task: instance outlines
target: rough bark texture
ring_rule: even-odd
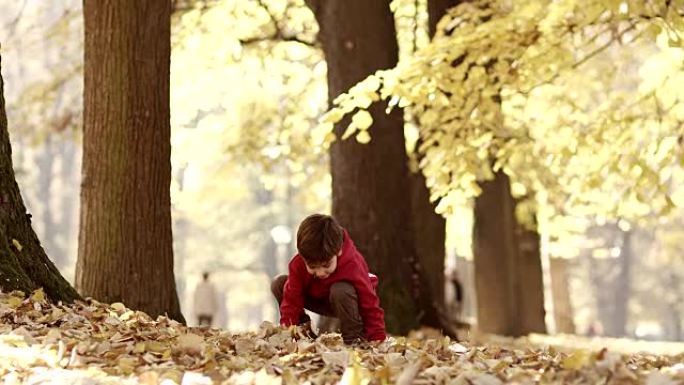
[[[166,0],[85,0],[84,135],[79,246],[76,276],[77,286],[82,294],[107,302],[121,301],[131,308],[142,310],[154,317],[165,313],[177,320],[184,321],[180,311],[173,271],[172,230],[170,196],[171,165],[170,150],[169,74],[170,66],[170,2]]]
[[[46,255],[31,225],[30,219],[31,215],[27,213],[14,174],[3,90],[4,85],[0,74],[0,288],[4,291],[21,290],[27,293],[42,286],[49,298],[56,302],[61,301],[69,302],[79,298],[78,294],[62,276]]]
[[[575,328],[573,312],[569,289],[569,285],[567,272],[569,262],[563,258],[550,258],[550,269],[554,316],[556,327],[556,333],[575,334]]]
[[[421,268],[427,277],[427,281],[430,286],[430,291],[422,291],[423,297],[420,303],[424,316],[421,320],[422,324],[434,327],[440,327],[440,321],[430,309],[425,309],[433,303],[440,307],[445,308],[445,262],[446,220],[440,215],[435,213],[435,205],[429,201],[429,192],[426,186],[425,178],[422,172],[409,174],[409,182],[411,186],[411,197],[416,253],[420,262]],[[432,294],[430,298],[426,298],[428,293]]]
[[[515,201],[511,195],[509,178],[501,172],[497,172],[494,180],[482,184],[482,194],[475,200],[474,252],[478,315],[478,328],[484,332],[512,336],[516,336],[545,331],[544,318],[542,274],[539,256],[539,240],[536,234],[522,230],[515,217]]]
[[[446,222],[443,217],[435,212],[437,202],[431,203],[429,199],[430,195],[423,172],[410,173],[409,180],[411,188],[412,209],[416,252],[418,256],[422,269],[427,275],[427,281],[430,287],[431,298],[426,298],[427,291],[422,291],[423,297],[420,302],[424,316],[421,320],[422,324],[434,327],[441,327],[441,321],[435,312],[430,309],[433,305],[445,309],[445,260]],[[459,0],[428,0],[428,24],[430,37],[434,37],[437,23],[449,8],[458,4]]]
[[[380,277],[379,293],[385,314],[387,328],[390,333],[403,334],[418,326],[418,313],[416,307],[418,277],[414,276],[411,265],[416,263],[411,222],[411,198],[403,131],[403,118],[400,109],[386,115],[384,103],[376,103],[369,110],[375,119],[371,130],[372,142],[366,145],[359,144],[353,139],[334,142],[330,149],[333,198],[333,214],[348,231],[369,264],[371,270]],[[398,53],[393,16],[389,8],[389,0],[321,0],[307,2],[313,11],[319,24],[321,40],[328,67],[328,95],[331,100],[376,70],[393,67],[397,63]],[[335,126],[336,135],[340,136],[348,124],[348,118]]]
[[[514,316],[516,309],[516,301],[514,293],[518,290],[512,278],[517,278],[512,275],[513,265],[516,258],[514,201],[510,193],[509,179],[505,174],[498,172],[494,180],[483,183],[481,195],[475,200],[474,215],[474,237],[473,241],[478,315],[478,327],[480,331],[504,335],[517,335],[519,328],[518,318]]]

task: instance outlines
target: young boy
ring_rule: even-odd
[[[352,343],[359,340],[380,341],[385,339],[384,311],[380,307],[379,300],[375,292],[378,280],[376,276],[370,273],[365,259],[355,247],[347,232],[330,215],[314,214],[308,217],[300,224],[297,234],[297,248],[299,252],[289,261],[288,275],[282,275],[274,279],[271,289],[280,306],[281,325],[288,326],[310,322],[309,318],[304,312],[305,308],[316,313],[340,319],[342,336],[345,343]]]

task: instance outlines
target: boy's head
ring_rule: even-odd
[[[321,279],[325,278],[335,271],[337,264],[337,258],[341,252],[343,240],[343,230],[336,220],[329,215],[317,214],[313,214],[304,219],[300,225],[297,234],[297,249],[304,260],[307,267],[308,272]]]

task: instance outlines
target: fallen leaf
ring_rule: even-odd
[[[21,252],[23,249],[23,247],[19,241],[15,239],[12,239],[12,243],[15,248],[18,252]]]
[[[408,366],[404,368],[404,369],[400,374],[397,379],[395,383],[397,385],[408,385],[412,384],[420,369],[423,363],[419,360],[414,362]]]
[[[675,385],[679,384],[679,382],[659,371],[654,371],[647,375],[646,381],[646,385]]]
[[[187,333],[178,337],[177,343],[177,347],[181,350],[191,354],[198,354],[202,352],[204,345],[204,339],[200,336],[196,334],[191,333]]]
[[[497,377],[490,374],[484,373],[478,375],[473,379],[472,380],[473,385],[500,385],[504,383]]]
[[[578,370],[587,365],[591,362],[591,353],[585,350],[577,350],[565,358],[562,362],[563,367],[566,369]]]
[[[39,288],[33,292],[30,298],[32,302],[43,302],[45,299],[45,294],[42,288]]]
[[[342,367],[346,367],[349,363],[350,354],[345,349],[341,351],[326,351],[321,353],[321,357],[324,362],[328,365],[334,365]]]
[[[366,385],[370,383],[370,374],[368,370],[364,368],[360,365],[359,358],[357,354],[353,354],[351,361],[352,361],[351,365],[346,368],[338,384],[339,385]]]
[[[126,308],[124,304],[119,302],[115,302],[110,305],[111,308],[116,311],[120,313],[125,312],[126,310]]]

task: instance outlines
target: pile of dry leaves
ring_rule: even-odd
[[[27,298],[21,293],[0,294],[0,373],[4,384],[180,384],[185,385],[218,384],[458,384],[493,385],[504,383],[634,384],[641,383],[652,385],[684,384],[684,354],[675,357],[644,354],[622,355],[605,350],[594,352],[578,350],[568,354],[548,348],[507,348],[492,346],[471,346],[450,341],[447,337],[418,339],[394,338],[375,346],[345,347],[339,335],[323,335],[314,340],[303,337],[296,328],[284,329],[265,322],[258,333],[233,334],[219,329],[189,328],[163,317],[153,320],[144,313],[130,310],[120,303],[106,305],[93,301],[67,306],[49,304],[41,290]]]

